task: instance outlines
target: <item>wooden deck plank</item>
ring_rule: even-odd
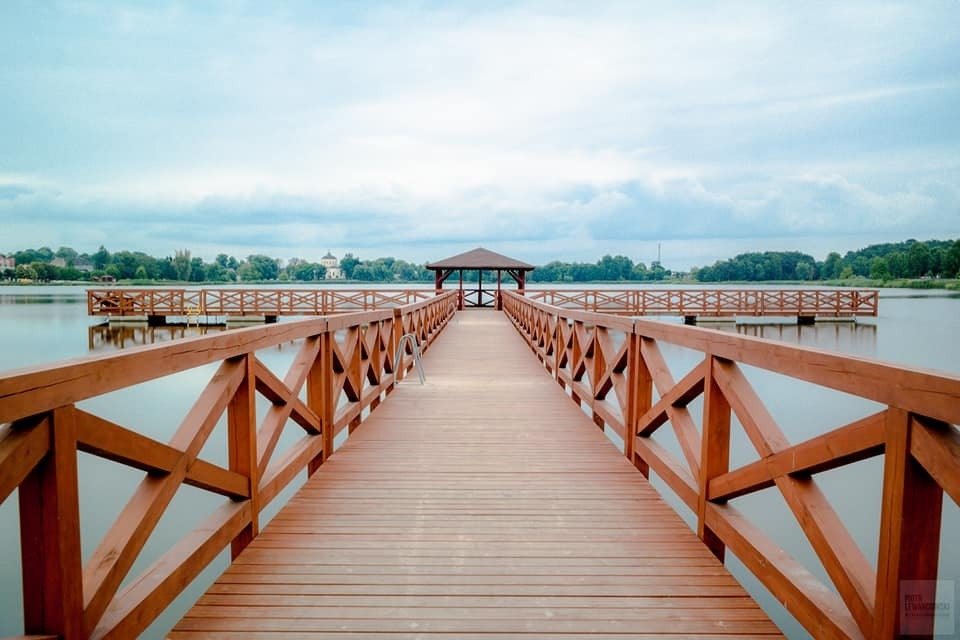
[[[767,638],[780,636],[777,628],[691,531],[545,372],[503,316],[489,311],[460,312],[424,358],[428,384],[404,383],[376,410],[286,506],[178,624],[169,637],[181,640],[228,638],[461,638],[503,636],[574,638],[588,633],[592,638]]]

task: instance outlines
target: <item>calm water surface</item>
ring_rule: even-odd
[[[822,323],[810,327],[791,324],[707,325],[722,330],[960,374],[960,295],[928,291],[882,290],[879,318],[855,323]],[[76,287],[0,287],[0,372],[223,330],[215,327],[106,327],[86,315],[84,289]],[[877,404],[744,366],[747,375],[790,440],[798,442],[881,409]],[[83,408],[165,442],[216,368],[211,365],[80,403]],[[818,481],[872,564],[876,562],[882,470],[879,458],[818,475]],[[143,474],[80,453],[82,539],[85,556],[89,557]],[[828,585],[827,577],[777,490],[767,490],[734,502],[762,529]],[[22,631],[17,502],[13,497],[0,507],[0,637]],[[204,518],[221,498],[183,486],[130,574],[136,575]],[[808,636],[729,553],[727,564],[792,639]],[[225,553],[202,575],[189,590],[144,636],[161,637],[227,564]],[[960,511],[946,499],[940,576],[955,581],[960,575],[960,552],[952,543],[960,532]],[[677,380],[700,360],[697,353],[662,344],[662,348]],[[298,345],[289,344],[263,351],[257,355],[282,378]],[[737,465],[756,459],[756,453],[735,422],[730,464]],[[201,454],[215,463],[226,464],[224,425],[220,425]],[[690,523],[692,515],[655,479],[655,485]],[[658,440],[679,454],[677,443],[666,426],[657,433]],[[281,448],[300,437],[295,427],[286,431]],[[296,487],[274,502],[274,512]],[[700,401],[690,407],[699,422]],[[263,415],[267,408],[260,398],[257,411]]]

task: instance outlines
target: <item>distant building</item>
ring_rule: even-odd
[[[16,265],[15,257],[11,256],[6,256],[0,253],[0,269],[14,269]]]
[[[74,260],[74,268],[82,272],[88,273],[94,271],[94,264],[87,258],[79,257]]]
[[[64,268],[68,265],[65,259],[61,257],[57,257],[52,260],[50,264],[54,267],[60,268]]]
[[[329,252],[321,258],[320,263],[322,265],[326,268],[326,272],[325,279],[343,279],[343,272],[339,265],[339,259],[331,253]]]

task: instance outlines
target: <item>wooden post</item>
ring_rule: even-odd
[[[333,332],[325,331],[320,337],[320,348],[307,380],[307,404],[320,418],[323,443],[322,452],[308,463],[308,476],[312,476],[333,451],[333,421],[335,410],[335,401],[332,397],[333,379],[333,365],[332,350]]]
[[[634,437],[631,441],[631,449],[635,450],[635,438],[638,430],[640,418],[653,406],[653,388],[654,384],[653,377],[643,355],[641,346],[644,337],[636,331],[636,325],[634,325],[634,332],[631,336],[632,342],[630,347],[633,352],[633,359],[630,365],[630,375],[632,379],[631,387],[634,400],[633,421],[631,427]],[[634,452],[630,460],[638,470],[648,479],[650,474],[648,462],[638,457]]]
[[[257,452],[256,392],[254,354],[249,354],[244,357],[244,378],[228,406],[228,447],[229,469],[248,478],[251,507],[251,522],[231,541],[231,557],[235,560],[240,553],[259,533],[259,482]]]
[[[464,310],[464,299],[463,276],[463,269],[459,269],[459,291],[458,306],[458,310]]]
[[[27,634],[59,636],[65,640],[86,638],[83,621],[83,580],[82,576],[76,442],[76,422],[73,406],[55,409],[49,415],[51,450],[24,480],[19,487],[20,530],[23,585],[24,628]]]
[[[395,358],[401,339],[404,334],[403,317],[401,308],[394,308],[394,321],[392,331],[391,343],[389,357]],[[397,368],[394,372],[394,384],[400,382],[404,376],[404,368],[403,355],[401,354],[399,364]]]
[[[501,292],[502,278],[501,270],[499,268],[497,271],[497,291],[496,295],[495,306],[496,310],[502,310]]]
[[[729,455],[731,408],[715,380],[713,373],[717,363],[715,357],[709,357],[707,363],[702,434],[701,439],[701,465],[699,477],[697,532],[701,540],[722,563],[724,559],[725,546],[718,536],[705,524],[707,490],[710,480],[729,471]]]
[[[943,490],[910,454],[910,437],[913,425],[910,415],[905,411],[892,407],[887,410],[882,503],[873,638],[905,637],[933,638],[934,616],[902,616],[907,599],[918,598],[917,604],[933,604],[938,566]]]

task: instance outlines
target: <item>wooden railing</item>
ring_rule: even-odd
[[[781,290],[759,289],[682,289],[578,290],[528,289],[525,294],[529,299],[560,307],[631,316],[654,315],[705,316],[783,316],[840,317],[877,316],[879,293],[875,290],[835,289],[787,289]]]
[[[946,375],[711,330],[558,308],[504,291],[503,308],[541,361],[577,402],[589,408],[597,425],[608,425],[624,438],[625,454],[646,476],[652,469],[696,515],[697,534],[719,559],[727,547],[816,638],[891,638],[901,633],[902,581],[918,580],[924,602],[933,603],[941,534],[941,505],[944,491],[957,504],[960,499],[960,377]],[[800,443],[790,443],[741,368],[746,364],[880,403],[887,408]],[[878,557],[875,571],[813,478],[817,474],[875,456],[883,456],[882,512],[880,517]],[[775,485],[837,591],[830,590],[728,501]],[[678,381],[673,378],[660,348],[661,342],[702,353],[702,360]],[[731,417],[735,415],[759,457],[755,462],[730,469]],[[677,438],[682,460],[650,437],[668,421]],[[909,631],[921,637],[933,634],[933,617],[916,620]],[[687,405],[703,395],[702,428],[698,429]]]
[[[107,288],[87,290],[88,315],[107,316],[184,316],[191,314],[222,316],[262,315],[266,316],[297,315],[325,315],[361,311],[369,311],[397,307],[432,298],[435,291],[425,289],[383,290],[306,289],[152,289]]]
[[[397,371],[393,370],[394,349],[403,333],[414,333],[426,349],[456,311],[456,294],[452,292],[395,309],[297,321],[234,331],[2,375],[0,383],[0,502],[19,489],[25,632],[66,638],[129,638],[137,636],[228,545],[234,557],[258,535],[260,511],[304,468],[311,475],[333,451],[334,436],[359,424],[363,410],[375,408],[413,362],[409,350]],[[77,402],[218,361],[220,366],[167,443],[154,440],[78,407]],[[85,452],[147,473],[86,564],[81,563],[77,452]],[[178,489],[183,483],[230,499],[135,579],[120,588]],[[283,379],[271,372],[256,355],[256,351],[297,340],[303,341]],[[201,459],[198,454],[226,411],[229,464],[225,468]],[[281,456],[276,452],[282,431],[290,419],[304,430],[306,435]],[[255,394],[268,398],[271,406],[258,426]]]

